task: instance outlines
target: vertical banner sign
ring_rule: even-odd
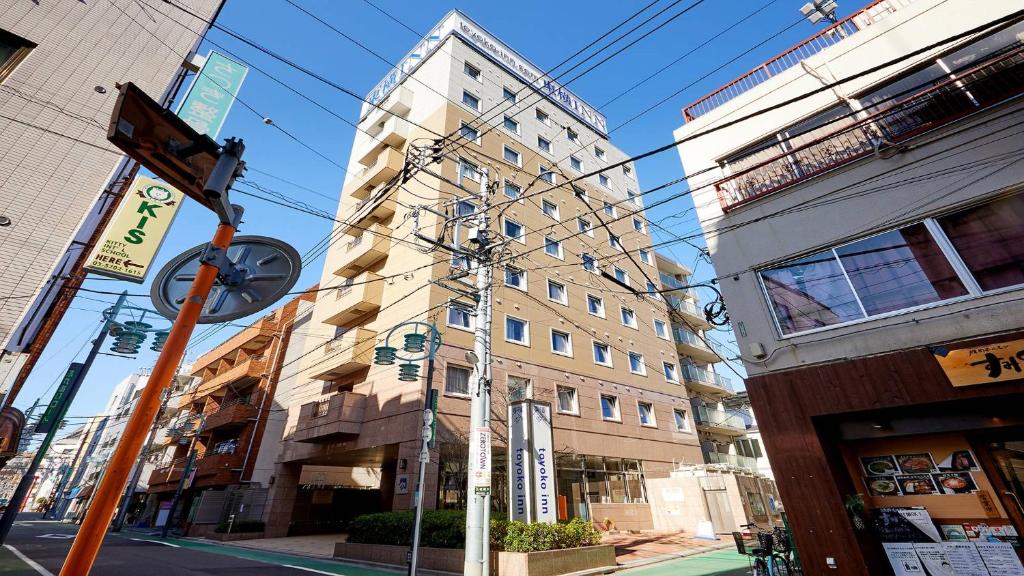
[[[184,97],[177,115],[198,132],[216,140],[231,107],[248,72],[248,67],[212,50]]]
[[[537,522],[554,523],[557,519],[557,502],[555,486],[556,482],[554,463],[551,410],[550,404],[541,402],[530,402],[530,409],[531,418],[530,425],[530,439],[532,446],[533,483],[532,490],[534,497],[533,521]]]
[[[471,436],[471,451],[473,458],[470,480],[474,493],[483,494],[489,493],[491,489],[491,471],[490,467],[491,455],[491,430],[487,427],[478,427],[473,430]]]
[[[132,183],[131,187],[94,247],[84,267],[90,272],[105,276],[141,284],[177,212],[184,197],[183,193],[164,183],[140,175]]]
[[[523,522],[530,522],[532,504],[530,471],[531,465],[528,426],[529,402],[514,402],[509,405],[508,423],[509,427],[508,436],[509,506],[510,519]]]
[[[61,381],[48,406],[38,422],[34,431],[36,433],[44,434],[50,432],[54,426],[59,426],[62,409],[67,399],[67,397],[78,375],[81,371],[83,367],[83,363],[72,363]]]

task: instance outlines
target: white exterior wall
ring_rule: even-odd
[[[966,164],[1019,149],[1020,136],[1012,137],[1014,117],[994,118],[1022,107],[1018,99],[911,140],[914,149],[884,160],[872,156],[758,199],[724,214],[713,187],[699,188],[724,176],[717,162],[749,144],[813,114],[928,59],[932,54],[905,59],[898,65],[771,112],[681,144],[678,150],[687,175],[711,168],[710,172],[690,179],[693,196],[748,372],[755,374],[987,334],[1019,326],[1020,303],[1007,302],[1020,297],[1019,289],[872,318],[797,336],[781,337],[754,270],[943,212],[968,202],[1012,189],[1024,181],[1024,169],[1016,165],[991,174],[996,166],[973,167],[947,176],[914,183],[901,182],[952,165]],[[1014,12],[1021,6],[1016,1],[919,0],[674,131],[679,140],[805,93],[835,79],[842,78]],[[977,138],[982,138],[940,162],[914,162]],[[813,211],[799,209],[816,199],[843,198]],[[752,357],[752,345],[763,344],[768,356],[764,363]],[[719,228],[733,228],[719,236]],[[875,177],[868,185],[860,182]]]

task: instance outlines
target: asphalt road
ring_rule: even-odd
[[[239,548],[175,539],[160,541],[159,537],[136,532],[108,534],[90,576],[190,576],[194,575],[237,576],[256,574],[271,576],[307,576],[314,574],[353,576],[394,576],[392,572],[333,562],[281,554],[257,552]],[[35,514],[21,514],[0,552],[0,576],[49,576],[58,574],[77,530],[77,526],[51,521],[39,521]]]

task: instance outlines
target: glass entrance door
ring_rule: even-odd
[[[1017,531],[1018,535],[1024,535],[1024,440],[991,440],[985,443],[985,449],[990,478],[998,497]],[[1024,548],[1017,548],[1018,555],[1024,556]]]

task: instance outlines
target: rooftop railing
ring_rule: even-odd
[[[737,97],[769,79],[798,64],[803,60],[818,53],[863,29],[886,18],[901,9],[913,3],[915,0],[875,0],[859,11],[837,22],[713,92],[702,97],[683,109],[685,121],[691,121]]]
[[[859,119],[851,118],[839,121],[832,132],[820,137],[821,129],[813,130],[814,138],[803,143],[798,135],[788,141],[788,150],[750,167],[725,177],[716,184],[722,209],[727,211],[747,202],[844,165],[932,129],[942,126],[1024,92],[1024,47],[1018,47],[960,73],[953,79],[949,79],[895,102],[886,108]]]

